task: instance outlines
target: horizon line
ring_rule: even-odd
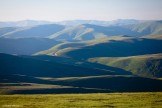
[[[13,22],[26,21],[44,21],[53,22],[57,22],[70,21],[80,21],[78,20],[83,21],[109,21],[122,20],[135,20],[148,21],[157,21],[162,20],[162,19],[135,19],[129,18],[131,19],[127,18],[129,19],[125,18],[122,18],[124,19],[120,18],[118,19],[107,20],[93,19],[70,19],[57,21],[52,20],[54,21],[50,20],[46,20],[32,19],[28,19],[14,20],[0,20],[0,22]]]

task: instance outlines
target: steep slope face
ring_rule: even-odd
[[[75,42],[64,42],[66,43],[61,43],[52,47],[49,49],[35,53],[34,55],[52,55],[57,56],[57,54],[59,51],[64,49],[65,51],[65,49],[69,50],[74,48],[74,49],[78,47],[86,46],[86,44],[85,43]]]
[[[53,46],[60,43],[60,42],[50,39],[40,38],[20,38],[16,39],[6,38],[0,38],[0,52],[3,53],[11,54],[26,55],[30,55],[40,51],[48,49]]]
[[[50,38],[58,40],[69,40],[67,41],[76,40],[84,40],[82,41],[87,40],[92,40],[98,38],[107,37],[106,34],[105,35],[102,31],[98,32],[93,28],[91,27],[89,27],[85,25],[78,25],[76,26],[68,27],[65,29],[59,32],[54,34],[49,37]],[[101,29],[105,27],[103,27],[99,26],[101,27]]]
[[[66,40],[70,41],[75,40],[82,40],[80,41],[92,40],[96,39],[101,38],[112,36],[123,35],[130,35],[132,36],[137,35],[139,34],[135,31],[132,31],[128,29],[122,28],[124,27],[115,26],[111,26],[107,27],[95,25],[87,24],[83,24],[85,25],[80,25],[76,26],[68,27],[65,29],[50,36],[49,37],[49,38],[59,40]]]
[[[95,25],[91,24],[84,24],[72,26],[66,26],[53,24],[41,25],[29,27],[26,27],[12,28],[16,30],[11,30],[11,28],[2,28],[0,30],[0,36],[3,37],[14,38],[33,37],[44,37],[52,39],[70,41],[79,41],[92,40],[105,37],[121,35],[138,36],[153,35],[162,33],[162,25],[161,21],[151,21],[143,22],[135,24],[130,22],[131,25],[123,24],[121,23],[124,23],[124,21],[119,21],[121,24],[117,21],[113,23],[108,26]]]
[[[113,58],[109,57],[106,57],[92,58],[88,60],[88,61],[102,64],[115,67],[121,68],[125,70],[129,71],[136,75],[138,75],[144,77],[162,77],[162,54],[155,54],[151,55],[144,55],[138,56],[122,57]]]
[[[108,36],[114,36],[123,35],[127,35],[132,36],[137,35],[139,34],[135,31],[132,31],[128,29],[121,26],[116,26],[114,25],[106,27],[102,26],[87,24],[84,25],[89,28],[93,28],[96,32],[102,33]]]
[[[4,28],[0,28],[0,37],[1,37],[7,33],[15,31],[15,30],[19,28],[17,27],[6,27]]]
[[[64,26],[53,24],[49,24],[45,25],[41,25],[30,27],[22,27],[18,29],[14,30],[16,31],[9,32],[5,34],[4,34],[0,37],[15,38],[26,38],[33,37],[44,38],[49,36],[65,28],[64,27]]]
[[[155,35],[162,34],[162,22],[160,21],[147,21],[145,22],[140,23],[131,25],[124,26],[126,27],[124,28],[131,29],[129,30],[134,31],[138,33],[137,35],[135,34],[132,36],[140,36],[151,35]]]
[[[142,20],[139,24],[139,22],[135,23],[132,22],[132,24],[128,22],[130,24],[122,24],[125,21],[121,21],[121,23],[121,25],[118,21],[113,23],[108,26],[95,25],[91,24],[85,24],[69,27],[69,26],[65,29],[57,33],[50,36],[49,38],[59,39],[66,40],[91,40],[105,37],[112,36],[122,35],[137,36],[155,35],[160,34],[162,33],[162,25],[161,21],[148,21],[142,22]]]

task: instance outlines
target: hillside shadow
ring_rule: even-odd
[[[125,34],[123,35],[137,36],[141,35],[141,34],[135,31],[130,30],[126,28],[118,26],[111,26],[107,27],[95,25],[89,24],[83,24],[87,27],[90,28],[92,28],[97,32],[103,33],[109,36],[116,36],[121,35]]]
[[[54,78],[61,77],[73,77],[86,76],[103,75],[111,75],[116,74],[110,71],[107,71],[96,69],[84,67],[80,67],[80,66],[66,64],[54,62],[39,60],[29,58],[25,58],[17,56],[13,56],[4,54],[0,54],[0,62],[1,60],[0,66],[1,70],[1,74],[7,73],[8,74],[19,74],[28,76],[41,77],[56,77]]]
[[[56,85],[67,86],[71,86],[75,88],[61,89],[62,88],[53,89],[47,89],[31,90],[15,91],[15,93],[36,93],[37,90],[39,94],[40,93],[86,93],[107,92],[137,92],[162,91],[162,81],[160,80],[151,79],[139,77],[132,76],[125,71],[121,69],[106,66],[95,63],[83,64],[79,66],[84,66],[84,65],[88,66],[89,68],[85,67],[74,66],[46,61],[33,59],[31,58],[24,58],[17,56],[13,56],[4,54],[0,54],[0,59],[1,63],[0,66],[1,70],[0,75],[0,82],[3,83],[26,83],[45,84]],[[62,80],[51,80],[45,79],[47,80],[43,79],[48,77],[53,78],[62,78]],[[41,79],[37,77],[41,77],[43,78]],[[77,77],[75,78],[71,78],[72,77]],[[69,78],[67,79],[66,79],[68,76]],[[89,67],[91,65],[92,67]],[[86,76],[86,78],[83,77]]]
[[[162,81],[160,80],[151,79],[139,77],[134,77],[118,76],[111,77],[95,78],[80,79],[70,80],[64,81],[65,84],[71,86],[77,87],[92,88],[104,89],[111,90],[111,92],[153,92],[162,91]]]
[[[8,93],[9,94],[66,94],[81,93],[108,93],[111,91],[107,90],[98,90],[92,89],[78,88],[57,88],[53,89],[40,89],[26,90],[15,90]]]
[[[82,48],[74,50],[68,52],[64,52],[64,56],[65,55],[72,58],[79,60],[85,60],[89,58],[100,57],[121,57],[132,56],[148,54],[153,54],[162,53],[162,40],[150,39],[146,39],[142,38],[140,39],[131,39],[119,41],[120,40],[116,41],[115,40],[110,42],[102,43],[91,46],[82,47]]]
[[[57,81],[44,80],[32,77],[19,75],[7,75],[7,78],[5,75],[5,79],[9,79],[4,81],[2,77],[1,78],[0,82],[3,83],[16,83],[18,84],[22,82],[25,83],[45,84],[64,86],[70,87],[68,88],[49,88],[31,89],[33,88],[26,90],[14,90],[8,93],[11,94],[53,94],[80,93],[100,93],[119,92],[155,92],[162,91],[162,81],[160,80],[144,78],[140,77],[128,76],[121,75],[123,76],[110,76],[92,77],[83,78],[77,77],[79,78],[73,78],[62,80],[55,80]],[[17,86],[25,86],[23,85],[14,85]]]
[[[115,74],[122,75],[131,75],[132,73],[123,69],[122,69],[115,67],[108,66],[101,64],[97,63],[93,63],[82,60],[76,60],[69,58],[62,57],[56,56],[41,55],[39,56],[22,56],[26,58],[30,58],[46,61],[55,62],[65,64],[76,66],[88,68],[92,69],[96,69],[104,71],[111,72]]]

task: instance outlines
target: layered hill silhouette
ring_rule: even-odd
[[[90,41],[83,42],[65,43],[57,45],[47,50],[36,54],[57,54],[58,56],[62,56],[69,57],[82,60],[82,59],[86,59],[96,57],[121,57],[138,55],[149,54],[154,54],[161,53],[162,51],[162,47],[161,49],[162,44],[162,40],[159,38],[162,36],[158,36],[158,38],[150,38],[144,37],[146,38],[137,37],[121,36],[113,38],[106,38]],[[154,37],[153,35],[152,37]]]
[[[102,23],[90,23],[90,21],[82,21],[82,20],[79,22],[84,22],[86,23],[81,23],[65,25],[60,25],[63,23],[52,24],[38,25],[32,26],[16,27],[12,27],[0,28],[0,37],[15,38],[34,37],[40,37],[54,39],[58,40],[71,41],[80,41],[91,40],[105,37],[121,35],[137,36],[156,35],[161,34],[162,32],[162,25],[161,21],[133,21],[129,20],[124,21],[122,20],[112,22],[106,26],[103,26]],[[73,21],[70,22],[73,23]]]
[[[78,42],[62,43],[55,46],[47,50],[37,53],[35,54],[38,55],[42,55],[44,54],[58,56],[66,57],[78,60],[85,61],[89,61],[95,63],[103,64],[109,66],[117,67],[123,69],[132,73],[132,74],[144,77],[161,77],[161,56],[162,50],[161,48],[162,44],[161,35],[153,35],[151,36],[139,37],[121,36],[99,39],[91,41],[82,42]]]
[[[109,68],[109,71],[97,69],[95,69],[91,67],[87,68],[78,66],[64,64],[62,63],[58,63],[56,59],[56,56],[53,60],[49,61],[45,59],[47,59],[47,57],[27,57],[8,55],[4,54],[0,54],[1,66],[1,81],[1,93],[10,94],[16,93],[17,94],[21,93],[25,94],[42,93],[83,93],[106,92],[122,92],[153,91],[160,91],[162,90],[161,85],[161,80],[151,79],[133,76],[125,73],[123,75],[119,75],[119,73],[117,73],[110,70],[114,68]]]
[[[14,22],[0,22],[0,94],[39,94],[62,93],[90,93],[125,92],[153,92],[162,91],[162,46],[162,21],[128,20],[121,20],[107,21],[83,20],[78,20],[57,22],[35,21],[30,20]]]

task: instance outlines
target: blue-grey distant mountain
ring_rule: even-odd
[[[45,25],[41,25],[29,27],[16,27],[10,28],[12,27],[8,28],[10,27],[4,28],[0,28],[0,32],[1,36],[0,37],[11,38],[27,38],[34,37],[41,38],[45,38],[55,33],[64,29],[65,27],[60,25],[54,24],[47,24]]]
[[[148,22],[134,23],[136,24],[124,25],[118,25],[104,26],[88,24],[84,24],[80,25],[67,27],[64,29],[50,36],[49,37],[49,38],[61,40],[92,40],[105,37],[121,35],[135,36],[139,36],[154,35],[161,34],[162,32],[162,25],[161,21],[146,21]],[[122,21],[123,23],[123,20]]]
[[[105,37],[121,35],[128,35],[132,36],[132,34],[137,35],[138,35],[138,32],[132,31],[128,29],[118,26],[107,26],[109,27],[95,25],[89,24],[85,24],[81,25],[69,27],[66,27],[66,28],[50,36],[49,37],[49,38],[59,40],[82,40],[80,41],[85,40],[92,40]]]
[[[30,20],[23,20],[21,21],[11,21],[7,22],[6,20],[6,22],[2,22],[1,20],[0,24],[0,28],[5,27],[20,27],[31,26],[42,25],[46,24],[50,24],[53,22],[48,21],[44,21]]]
[[[0,28],[0,37],[13,38],[23,38],[36,37],[47,38],[64,41],[81,41],[92,40],[105,37],[121,35],[138,36],[154,35],[161,34],[162,32],[162,21],[149,21],[129,20],[116,20],[109,22],[102,21],[82,20],[76,20],[72,21],[65,21],[65,23],[70,23],[68,24],[61,25],[61,21],[59,24],[48,24],[26,27],[10,27]],[[107,26],[103,25],[105,24],[109,24]]]
[[[38,38],[20,38],[16,39],[6,38],[0,38],[0,53],[12,54],[21,55],[30,55],[35,53],[39,51],[45,50],[59,43],[61,43],[52,39]]]
[[[127,25],[123,28],[126,28],[130,30],[138,33],[137,37],[138,36],[152,35],[161,34],[162,34],[162,21],[158,20],[160,21],[146,21],[141,23],[135,24]]]
[[[70,20],[58,22],[57,23],[62,25],[69,26],[74,26],[84,24],[101,25],[99,26],[111,26],[111,25],[115,26],[119,26],[132,24],[136,24],[144,21],[142,20],[128,19],[118,19],[116,20],[109,21],[95,20]]]

